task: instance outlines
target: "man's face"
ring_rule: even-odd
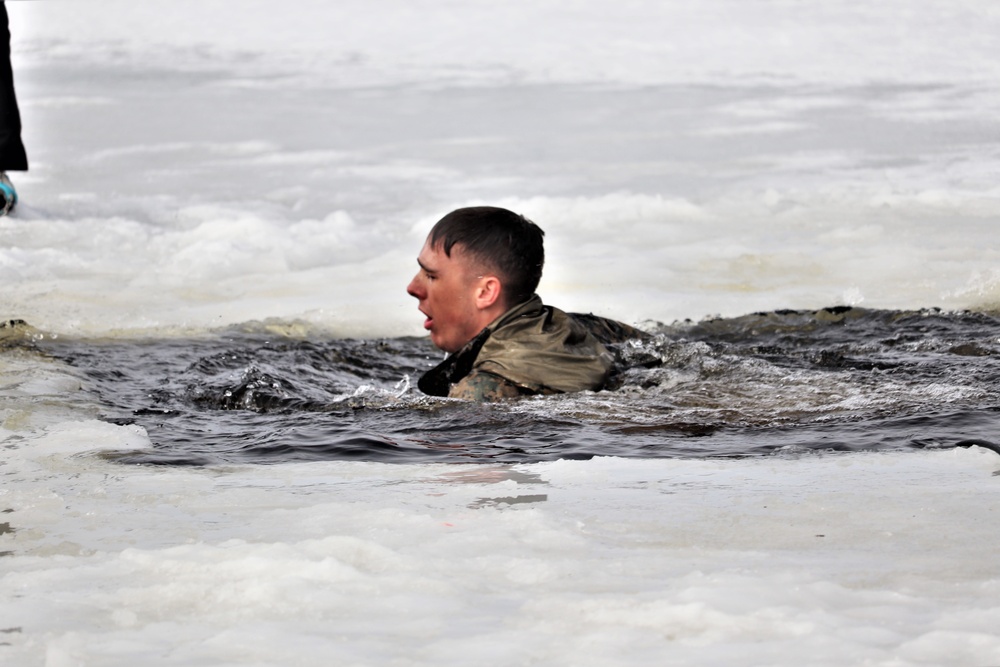
[[[492,316],[488,316],[477,306],[476,297],[481,279],[463,247],[458,244],[452,247],[450,256],[444,253],[442,243],[432,247],[429,240],[424,245],[418,257],[420,269],[407,287],[407,293],[419,300],[419,309],[426,317],[424,327],[429,331],[432,342],[439,348],[450,353],[457,351],[492,321]]]

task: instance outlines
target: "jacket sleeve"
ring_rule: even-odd
[[[452,386],[447,396],[454,398],[483,402],[489,402],[522,396],[533,392],[525,390],[497,375],[483,371],[474,371]]]

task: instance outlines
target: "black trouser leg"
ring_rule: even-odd
[[[0,47],[3,57],[0,61],[0,171],[22,171],[28,169],[26,152],[21,139],[21,121],[14,88],[13,75],[10,59],[10,35],[6,8],[4,3],[0,0]]]

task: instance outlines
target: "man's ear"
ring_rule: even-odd
[[[501,303],[502,285],[500,281],[496,276],[487,275],[480,279],[475,295],[476,305],[480,310],[485,310]]]

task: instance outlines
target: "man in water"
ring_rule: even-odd
[[[544,264],[543,231],[530,220],[503,208],[474,207],[455,210],[441,219],[432,229],[417,259],[420,269],[406,289],[418,302],[433,344],[451,355],[419,380],[418,386],[426,394],[484,401],[528,395],[603,389],[615,359],[605,345],[645,334],[624,324],[590,315],[569,314],[543,304],[535,293]]]

